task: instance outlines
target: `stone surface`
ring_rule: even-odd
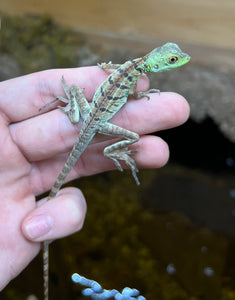
[[[160,87],[161,91],[175,91],[180,93],[189,101],[191,109],[191,118],[195,121],[200,122],[204,120],[208,117],[212,119],[227,138],[228,138],[235,143],[235,84],[234,86],[235,78],[235,72],[231,70],[223,70],[190,63],[181,69],[163,73],[150,75],[152,86],[157,88]]]

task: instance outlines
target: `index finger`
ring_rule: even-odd
[[[8,120],[9,123],[14,122],[18,122],[40,114],[39,109],[47,103],[59,96],[66,96],[62,86],[61,81],[63,75],[69,87],[74,83],[78,84],[83,90],[84,94],[88,101],[90,101],[99,85],[106,79],[109,73],[97,67],[81,67],[83,68],[65,69],[56,69],[39,72],[0,82],[0,110]],[[148,82],[143,77],[140,81],[141,90],[146,90],[148,87]]]

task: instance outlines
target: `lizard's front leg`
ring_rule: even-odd
[[[136,89],[138,80],[136,80],[133,84],[130,90],[129,95],[132,95],[135,99],[139,99],[145,97],[149,100],[151,98],[146,94],[151,93],[155,93],[157,92],[160,96],[160,90],[158,89],[150,89],[145,92],[138,92],[137,94]]]
[[[120,64],[114,64],[110,61],[109,63],[99,63],[97,64],[101,69],[106,70],[113,69],[117,69],[122,65]]]
[[[137,170],[136,164],[133,158],[132,159],[129,155],[134,153],[138,151],[137,149],[132,150],[128,150],[128,146],[138,141],[140,136],[136,133],[127,130],[112,124],[108,123],[101,125],[98,131],[100,133],[111,136],[118,137],[126,138],[126,140],[120,141],[114,144],[109,146],[104,149],[104,156],[112,160],[120,171],[124,171],[123,170],[120,164],[119,160],[123,160],[126,164],[126,165],[130,167],[133,176],[138,186],[140,183],[137,176],[138,168]]]

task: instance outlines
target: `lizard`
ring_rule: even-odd
[[[80,116],[83,120],[83,124],[77,139],[62,170],[58,176],[48,196],[47,201],[55,197],[60,189],[66,178],[69,173],[96,133],[98,133],[124,139],[117,142],[112,145],[108,146],[104,149],[104,156],[112,160],[116,166],[118,170],[122,171],[123,169],[119,161],[124,161],[131,171],[137,185],[140,184],[137,174],[138,170],[134,160],[130,155],[138,151],[137,149],[129,150],[128,147],[139,140],[138,134],[122,128],[108,122],[121,108],[127,101],[129,95],[133,95],[136,99],[146,97],[149,99],[148,93],[161,92],[156,89],[151,89],[145,92],[136,93],[136,87],[141,74],[149,72],[160,72],[173,69],[181,66],[187,63],[190,59],[189,55],[181,51],[177,44],[173,43],[166,43],[163,46],[156,48],[149,53],[142,57],[127,61],[123,64],[103,63],[97,65],[104,70],[114,69],[114,72],[110,74],[104,82],[99,86],[94,95],[90,106],[81,89],[77,84],[71,84],[70,90],[62,76],[62,85],[67,98],[59,96],[55,99],[43,106],[40,110],[44,109],[52,103],[59,100],[66,104],[65,106],[56,106],[67,115],[71,122],[75,124],[79,122]],[[49,276],[49,242],[44,240],[43,247],[43,266],[44,288],[44,300],[48,300],[49,294],[48,286]]]

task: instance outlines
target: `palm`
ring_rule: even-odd
[[[40,247],[39,243],[34,243],[27,240],[22,233],[21,228],[22,221],[30,211],[35,208],[35,199],[30,182],[30,178],[31,166],[13,140],[3,112],[1,112],[0,121],[1,134],[0,137],[0,144],[2,144],[0,161],[1,175],[1,201],[0,220],[1,228],[0,241],[1,249],[0,254],[1,270],[1,274],[7,274],[14,277],[24,268],[37,253]],[[0,280],[0,287],[5,284],[5,280]]]

